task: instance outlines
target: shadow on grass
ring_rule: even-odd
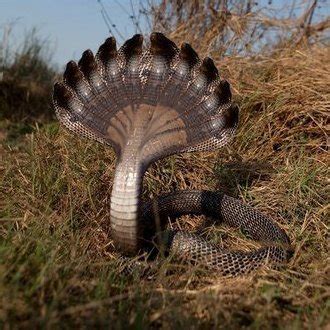
[[[240,187],[245,189],[250,187],[255,181],[262,180],[268,180],[274,171],[274,169],[270,163],[263,161],[241,161],[237,160],[229,163],[221,163],[219,162],[215,165],[214,174],[217,180],[216,189],[217,190],[224,192],[224,193],[233,197],[237,197],[240,191]]]

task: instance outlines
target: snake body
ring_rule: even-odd
[[[271,219],[249,206],[234,198],[218,192],[195,190],[187,190],[163,195],[143,205],[141,212],[141,218],[146,225],[143,236],[150,239],[155,229],[150,230],[150,223],[154,223],[154,215],[157,214],[158,218],[166,220],[168,216],[175,217],[187,214],[204,215],[213,219],[216,223],[220,223],[232,228],[238,229],[251,239],[261,242],[264,246],[258,250],[249,252],[226,250],[210,243],[196,234],[182,231],[167,231],[168,240],[166,248],[181,258],[205,265],[223,275],[236,275],[248,273],[266,263],[276,265],[281,265],[288,261],[292,255],[290,241],[286,233],[275,223]],[[160,221],[160,230],[164,229],[167,221]]]
[[[167,232],[166,246],[169,250],[183,259],[202,263],[224,275],[236,275],[248,272],[267,262],[278,264],[287,261],[290,255],[290,242],[284,231],[270,219],[235,199],[217,192],[197,191],[183,191],[161,196],[151,202],[143,204],[140,198],[143,175],[151,163],[166,156],[183,152],[214,150],[228,143],[234,134],[238,121],[238,107],[232,103],[229,83],[221,79],[217,69],[209,57],[201,61],[190,45],[185,43],[179,48],[161,33],[151,33],[149,48],[143,50],[143,39],[141,35],[136,35],[126,41],[118,51],[114,37],[109,38],[100,47],[95,57],[90,50],[84,52],[78,65],[72,61],[67,64],[63,81],[55,84],[53,99],[57,116],[62,124],[75,133],[113,147],[117,156],[117,162],[111,196],[110,219],[112,236],[115,244],[123,254],[136,254],[149,244],[157,232],[165,230],[163,218],[185,214],[203,214],[222,221],[226,225],[240,229],[254,239],[262,242],[265,246],[258,250],[249,252],[223,250],[211,244],[196,234],[174,231]]]

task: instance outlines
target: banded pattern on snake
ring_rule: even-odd
[[[149,247],[154,237],[167,237],[161,242],[169,250],[184,259],[202,263],[224,275],[235,275],[247,273],[265,263],[281,264],[289,259],[291,252],[290,242],[284,231],[270,219],[235,199],[217,192],[203,191],[183,191],[161,196],[151,202],[143,204],[140,199],[143,175],[151,163],[168,155],[188,152],[214,150],[226,144],[231,140],[238,123],[238,107],[232,103],[229,83],[221,79],[213,61],[208,57],[201,61],[191,46],[185,43],[180,47],[160,33],[151,33],[149,46],[143,50],[143,36],[137,35],[126,41],[118,51],[115,39],[111,36],[100,47],[95,57],[90,50],[84,52],[78,64],[72,61],[67,64],[63,80],[55,84],[53,100],[57,116],[61,123],[70,130],[80,135],[113,147],[117,156],[117,162],[111,197],[110,219],[112,236],[115,244],[123,254],[131,255]],[[223,250],[209,243],[196,234],[175,231],[159,236],[157,230],[164,231],[166,221],[156,222],[167,217],[190,213],[207,215],[228,225],[240,229],[254,239],[266,245],[258,250],[250,252]]]

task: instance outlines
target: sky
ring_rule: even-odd
[[[81,53],[88,48],[95,52],[100,44],[109,36],[109,31],[107,26],[102,17],[100,5],[97,0],[0,0],[0,43],[3,39],[3,33],[5,28],[12,27],[9,39],[9,46],[15,49],[21,45],[25,34],[34,27],[38,30],[38,36],[44,39],[48,39],[50,43],[50,48],[53,62],[60,67],[64,66],[68,61],[72,59],[76,60],[80,58]],[[113,24],[114,23],[125,39],[131,36],[135,33],[136,29],[129,16],[131,12],[131,1],[136,9],[140,0],[102,0]],[[114,32],[118,43],[121,44],[123,40]]]
[[[49,40],[53,63],[62,68],[70,59],[78,60],[84,50],[90,48],[93,52],[97,51],[98,47],[109,35],[109,31],[107,26],[102,17],[99,0],[0,0],[0,43],[2,42],[5,29],[12,26],[9,39],[9,49],[17,49],[22,43],[26,34],[34,27],[36,28],[40,37]],[[121,33],[124,39],[131,37],[136,31],[135,27],[130,18],[131,11],[131,2],[137,13],[138,3],[145,3],[151,0],[101,0],[112,22]],[[273,0],[275,7],[279,8],[288,3],[287,0]],[[123,39],[119,37],[115,30],[113,31],[118,43],[121,44]],[[323,12],[323,14],[329,15],[329,3]],[[259,0],[258,4],[267,4],[270,0]],[[141,28],[146,29],[146,23],[140,20]],[[322,5],[326,4],[328,0],[318,0]]]

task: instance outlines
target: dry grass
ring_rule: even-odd
[[[5,147],[1,168],[1,180],[0,303],[0,317],[7,326],[101,325],[119,328],[129,325],[133,327],[194,328],[322,328],[329,322],[329,287],[327,202],[326,113],[329,107],[329,92],[327,88],[329,65],[329,50],[316,47],[308,49],[287,50],[266,58],[228,58],[219,62],[220,69],[232,84],[237,101],[241,106],[240,128],[232,145],[216,153],[184,155],[168,158],[152,166],[144,179],[145,196],[152,196],[164,191],[186,188],[218,188],[240,198],[277,219],[288,232],[295,246],[295,255],[288,266],[280,270],[264,270],[243,278],[224,279],[190,266],[161,261],[151,278],[130,277],[119,273],[115,250],[108,236],[109,200],[115,159],[112,151],[101,146],[72,136],[52,123],[23,138],[23,143],[13,149]],[[243,248],[255,246],[240,235],[224,228],[211,227],[204,233],[220,244]],[[181,220],[177,225],[190,230],[197,228],[198,221],[186,218],[186,224]]]
[[[294,256],[287,266],[277,270],[264,269],[245,277],[225,279],[190,265],[183,265],[168,259],[160,259],[150,277],[141,279],[139,272],[130,277],[120,273],[118,256],[109,236],[109,199],[116,157],[111,150],[95,143],[72,136],[52,121],[44,121],[42,126],[35,125],[32,133],[15,136],[14,140],[7,135],[8,119],[0,122],[1,147],[0,154],[0,326],[4,328],[59,327],[161,328],[286,329],[317,329],[330,327],[329,298],[328,182],[329,178],[327,147],[327,139],[329,103],[329,49],[320,42],[310,43],[308,34],[314,25],[307,25],[273,47],[272,51],[256,55],[223,57],[221,49],[207,47],[220,31],[219,20],[215,19],[205,42],[194,41],[203,56],[210,52],[218,65],[222,76],[230,81],[235,99],[241,108],[240,125],[233,144],[217,152],[173,156],[158,162],[149,169],[145,177],[143,196],[147,198],[169,191],[192,188],[219,189],[244,201],[276,219],[288,233],[295,248]],[[238,233],[223,227],[210,226],[204,230],[205,236],[221,245],[241,249],[255,248],[255,244]],[[179,22],[171,35],[177,42],[194,37],[194,25],[184,25]],[[189,230],[198,229],[203,219],[184,217],[172,225]],[[239,33],[251,33],[245,27],[243,19],[235,16],[240,24]],[[190,3],[197,5],[202,1],[197,0]],[[303,22],[308,22],[310,16],[305,16]],[[247,35],[259,39],[259,34]],[[252,13],[242,13],[252,17]]]

